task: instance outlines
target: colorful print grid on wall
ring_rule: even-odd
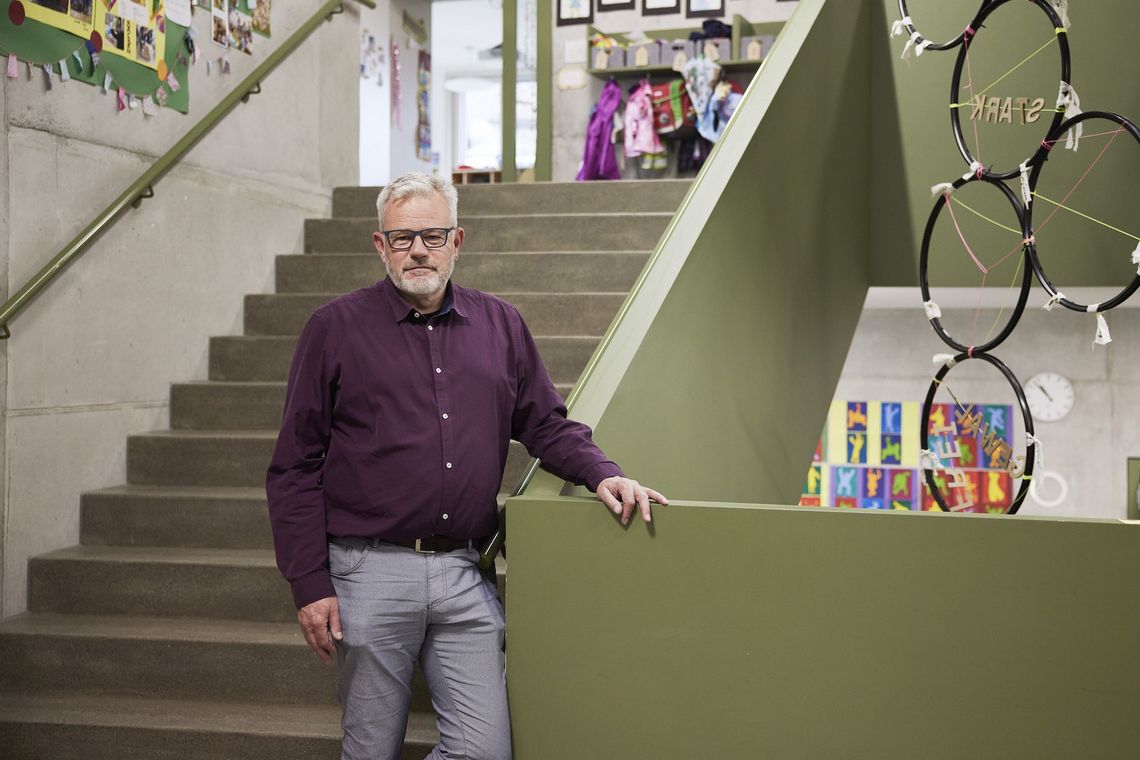
[[[921,406],[920,402],[833,401],[806,480],[800,504],[806,506],[913,511],[941,511],[925,483],[919,459]],[[1012,503],[1013,487],[1010,474],[988,455],[978,435],[962,434],[946,445],[956,443],[961,452],[960,465],[965,472],[967,485],[972,491],[974,506],[964,511],[1004,513]],[[1008,405],[977,404],[972,407],[974,412],[981,411],[997,437],[1012,444],[1012,407]],[[945,427],[945,423],[953,419],[951,405],[941,403],[931,411],[931,427]],[[938,446],[937,436],[931,436],[931,446]]]

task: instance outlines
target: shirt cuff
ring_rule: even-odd
[[[295,605],[299,609],[313,602],[324,598],[336,596],[329,573],[323,568],[293,580],[291,584],[293,597]]]
[[[583,477],[587,487],[592,492],[596,492],[597,488],[603,480],[614,476],[621,477],[625,477],[624,473],[616,463],[606,460],[593,465],[587,469]]]

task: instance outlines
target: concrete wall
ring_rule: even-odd
[[[1073,382],[1076,399],[1072,412],[1059,422],[1036,422],[1035,434],[1041,440],[1047,470],[1059,474],[1068,484],[1068,497],[1056,507],[1044,507],[1029,496],[1020,510],[1025,514],[1121,519],[1127,516],[1127,458],[1140,456],[1140,430],[1136,425],[1136,401],[1140,388],[1140,308],[1118,308],[1107,315],[1114,341],[1108,347],[1093,346],[1094,318],[1059,310],[1045,313],[1039,306],[1044,297],[1034,299],[1011,337],[992,353],[1010,368],[1023,385],[1036,373],[1047,371],[1061,373]],[[921,308],[867,308],[862,314],[834,397],[845,400],[923,401],[936,368],[931,356],[950,350],[935,335]],[[956,393],[977,402],[1015,403],[1009,389],[992,374],[981,382],[962,382],[962,371],[954,371]],[[1047,502],[1058,493],[1053,485],[1045,482],[1042,494]],[[910,300],[917,305],[922,299],[916,289]],[[994,317],[991,311],[980,318],[987,323]],[[948,320],[962,317],[947,310]]]
[[[169,383],[207,378],[207,336],[241,331],[242,294],[272,289],[274,255],[300,251],[303,218],[327,214],[331,187],[357,182],[359,17],[356,4],[347,3],[346,12],[325,25],[262,84],[262,93],[232,114],[155,189],[157,195],[117,224],[13,323],[0,374],[3,475],[1,616],[15,615],[25,607],[27,558],[78,541],[79,493],[124,482],[126,436],[131,433],[167,427]],[[148,120],[139,110],[116,113],[112,97],[81,83],[69,83],[45,94],[41,80],[4,80],[0,107],[3,142],[0,165],[7,180],[0,192],[0,284],[10,295],[309,16],[315,4],[301,0],[281,0],[273,5],[273,38],[255,38],[255,56],[231,52],[232,76],[206,75],[204,58],[216,59],[223,50],[209,42],[209,14],[195,13],[203,59],[191,70],[191,113],[186,116],[167,110]]]
[[[431,163],[417,160],[414,140],[417,122],[417,69],[419,48],[402,29],[402,18],[405,11],[417,19],[422,19],[430,37],[431,0],[391,0],[377,4],[377,9],[361,9],[361,25],[371,31],[384,50],[384,65],[382,69],[382,85],[374,78],[359,80],[360,128],[360,183],[364,185],[382,185],[407,170],[431,171]],[[394,39],[400,50],[402,67],[398,126],[392,117],[391,89],[393,81],[390,43]],[[433,111],[433,122],[438,122],[438,115]],[[424,49],[430,50],[430,41]]]
[[[587,34],[585,25],[557,26],[555,13],[552,52],[554,82],[552,86],[553,100],[552,179],[556,181],[572,181],[576,175],[581,161],[590,112],[602,90],[603,80],[591,77],[584,89],[560,91],[557,85],[557,73],[565,64],[565,47],[567,42],[583,40]],[[642,16],[640,6],[634,10],[595,13],[593,26],[610,33],[628,33],[639,28],[648,34],[654,29],[700,28],[704,18],[685,18],[683,2],[680,12],[668,15]],[[722,20],[730,25],[733,15],[740,15],[752,22],[784,21],[789,17],[798,3],[773,0],[725,0],[726,12]],[[632,176],[634,170],[631,165],[626,173]],[[632,84],[632,80],[623,80],[624,85]]]

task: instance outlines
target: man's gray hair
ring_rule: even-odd
[[[414,197],[430,197],[436,193],[448,203],[452,226],[457,226],[457,216],[458,196],[452,181],[444,176],[413,171],[405,173],[388,183],[379,194],[376,203],[380,228],[383,229],[383,221],[384,211],[388,203]]]

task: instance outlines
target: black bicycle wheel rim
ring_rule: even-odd
[[[929,387],[922,409],[920,437],[921,450],[929,450],[929,420],[937,391],[952,368],[967,361],[978,360],[988,363],[1000,372],[1010,384],[1017,399],[1022,415],[1026,436],[1034,436],[1033,420],[1022,386],[1010,369],[1001,361],[992,355],[975,353],[971,356],[962,352],[943,365],[936,374]],[[1017,513],[1029,492],[1034,468],[1036,445],[1026,445],[1025,466],[1021,479],[1021,483],[1006,514],[1012,515]],[[932,496],[942,509],[948,512],[952,511],[939,491],[934,476],[935,471],[924,468],[923,474]]]
[[[1035,192],[1041,174],[1048,162],[1048,157],[1059,141],[1072,127],[1093,119],[1102,119],[1116,123],[1122,127],[1140,144],[1140,130],[1135,123],[1121,115],[1110,112],[1096,111],[1088,111],[1062,122],[1045,140],[1044,158],[1033,166],[1029,180],[1031,192]],[[1036,278],[1052,299],[1056,299],[1058,303],[1068,309],[1082,313],[1088,313],[1089,304],[1083,304],[1063,296],[1058,298],[1062,291],[1049,279],[1034,243],[1031,247],[1029,258],[1031,266]],[[1140,272],[1138,272],[1122,290],[1111,298],[1098,304],[1094,313],[1105,312],[1128,300],[1140,287]],[[1034,203],[1030,203],[1026,210],[1026,225],[1032,236],[1033,224]]]
[[[935,332],[944,343],[963,354],[988,352],[1003,342],[1012,332],[1018,323],[1024,311],[1032,284],[1033,274],[1031,267],[1023,265],[1021,285],[1017,303],[1011,312],[1009,320],[998,334],[990,340],[974,346],[965,345],[949,334],[939,317],[933,317],[929,320]],[[919,279],[923,303],[932,301],[928,274],[931,240],[942,210],[946,204],[946,195],[942,194],[936,201],[925,227],[920,255]],[[1004,182],[990,179],[960,178],[953,183],[955,191],[972,182],[984,182],[999,189],[1011,204],[1022,230],[1023,240],[1030,240],[1023,205]],[[1023,245],[1021,256],[1025,257],[1027,249],[1032,248],[1032,243]]]
[[[1056,11],[1047,0],[1028,0],[1046,12],[1055,29],[1061,56],[1060,81],[1071,83],[1071,57],[1067,33]],[[973,166],[976,160],[967,142],[961,121],[962,108],[950,107],[952,133],[960,153],[968,165]],[[961,103],[961,79],[970,45],[962,45],[956,60],[951,82],[950,105]],[[1063,113],[1057,111],[1040,143],[1033,145],[1025,161],[1032,166],[1039,164],[1047,151],[1043,143],[1059,126],[1063,120]],[[992,0],[982,7],[970,26],[979,33],[984,23],[995,10],[1007,4],[1011,0]],[[1008,170],[995,170],[991,168],[983,168],[982,177],[993,179],[1011,179],[1020,175],[1020,164]]]
[[[967,33],[964,29],[959,35],[943,43],[937,43],[931,40],[927,50],[940,51],[950,50],[960,46],[967,37]],[[907,0],[898,0],[899,11],[903,20],[911,17],[907,6]],[[923,40],[928,40],[918,27],[912,23],[904,23],[904,26],[911,35],[917,32]],[[982,0],[978,13],[988,5],[993,0]],[[974,29],[979,28],[975,25],[971,23],[970,27]]]

